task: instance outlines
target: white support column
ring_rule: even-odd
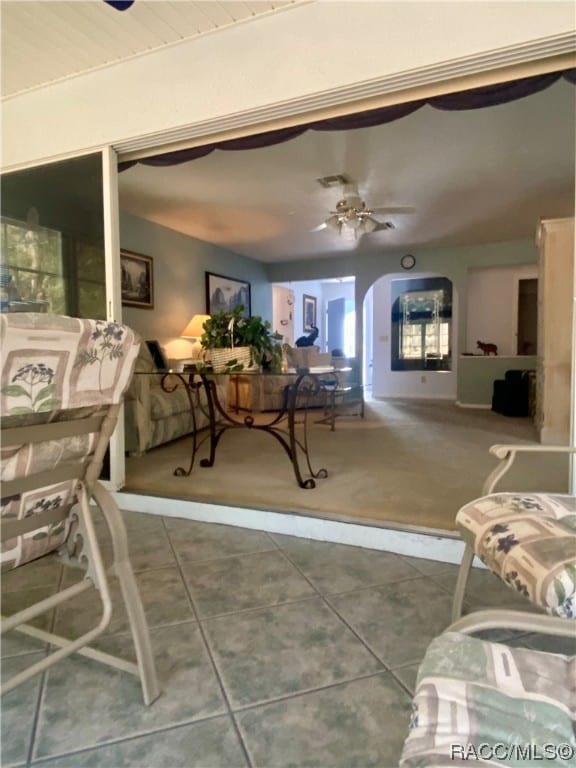
[[[576,445],[576,226],[573,231],[574,241],[573,261],[572,306],[572,324],[571,387],[570,428],[570,446]],[[576,454],[570,455],[570,465],[569,488],[571,494],[576,494]],[[574,171],[576,177],[576,155]],[[576,208],[576,193],[575,195],[575,210]],[[574,140],[576,148],[576,135]]]
[[[106,318],[110,321],[122,322],[121,288],[118,184],[117,153],[110,147],[105,147],[102,151],[104,227],[106,284]],[[125,485],[124,422],[122,407],[119,416],[118,423],[110,442],[110,480],[104,483],[110,490],[117,490]]]
[[[576,446],[576,228],[574,234],[574,264],[572,314],[572,354],[571,359],[572,363],[571,370],[571,409],[570,432],[570,446]],[[570,468],[569,489],[571,494],[576,494],[576,454],[572,454],[570,458]]]

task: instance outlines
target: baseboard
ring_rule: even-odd
[[[482,409],[491,410],[491,405],[489,404],[464,403],[457,400],[456,403],[457,407],[472,409]]]
[[[351,545],[442,562],[460,564],[465,544],[452,532],[435,534],[401,530],[369,525],[321,519],[300,514],[293,514],[235,507],[162,497],[120,492],[115,492],[114,496],[121,509],[136,511],[145,513],[239,527],[301,537],[316,540]],[[485,567],[478,562],[474,563],[479,567]]]

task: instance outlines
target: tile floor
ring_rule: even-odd
[[[124,512],[131,543],[131,555],[149,621],[163,694],[150,708],[143,705],[137,680],[84,658],[70,658],[6,695],[2,703],[2,766],[179,768],[349,766],[396,767],[408,724],[410,701],[418,665],[430,640],[448,625],[456,567],[397,555],[224,526]],[[3,613],[73,581],[76,572],[46,560],[8,574],[3,580]],[[519,605],[521,600],[489,574],[474,570],[468,608],[484,604]],[[41,642],[9,634],[2,644],[2,672],[8,675],[46,652]],[[80,631],[90,623],[91,599],[83,594],[75,604],[42,619],[42,625],[62,634]],[[99,647],[131,657],[131,643],[123,610],[117,610]],[[538,638],[514,638],[515,642],[536,646]],[[103,549],[108,557],[111,545],[102,532]]]

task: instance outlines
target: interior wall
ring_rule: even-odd
[[[206,314],[205,277],[206,271],[250,281],[252,312],[272,321],[272,303],[271,288],[262,264],[246,257],[171,230],[127,213],[122,213],[120,219],[120,236],[121,248],[153,257],[154,279],[154,308],[150,310],[125,306],[123,310],[123,321],[133,328],[145,339],[157,339],[164,348],[168,358],[189,358],[193,341],[180,338],[180,334],[194,314]]]
[[[482,354],[477,347],[477,341],[497,344],[499,356],[516,356],[516,338],[518,305],[517,284],[519,279],[538,278],[538,269],[536,265],[525,265],[525,266],[482,269],[471,269],[468,278],[468,304],[466,346],[464,351],[474,354]]]
[[[511,369],[536,370],[537,364],[537,356],[510,356],[501,355],[495,356],[469,355],[458,358],[458,404],[465,406],[476,406],[491,407],[494,381],[504,379],[506,371]]]
[[[294,291],[290,288],[278,285],[272,285],[273,316],[272,325],[272,332],[282,335],[282,344],[286,343],[293,347],[294,343]]]
[[[502,49],[573,33],[575,20],[572,2],[490,2],[471,0],[464,2],[326,2],[303,4],[270,16],[175,45],[9,98],[3,102],[2,161],[4,168],[117,143],[182,126],[206,124],[205,133],[209,135],[213,121],[246,111],[260,110],[260,121],[276,116],[280,104],[301,99],[304,112],[308,97],[333,91],[342,102],[345,87]],[[457,76],[458,69],[444,67],[445,77]],[[28,3],[32,14],[35,1]],[[416,82],[428,82],[425,76]]]

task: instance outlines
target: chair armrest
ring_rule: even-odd
[[[496,485],[504,475],[508,472],[515,460],[517,453],[576,453],[576,446],[533,445],[514,445],[496,444],[490,447],[489,452],[499,458],[500,462],[490,474],[487,478],[482,489],[482,495],[487,495],[493,492]]]
[[[574,638],[574,620],[542,614],[531,613],[526,611],[495,609],[485,609],[483,610],[475,611],[457,620],[448,627],[444,632],[460,632],[466,634],[474,634],[481,631],[500,629],[507,629],[528,632],[535,632],[549,635]]]

